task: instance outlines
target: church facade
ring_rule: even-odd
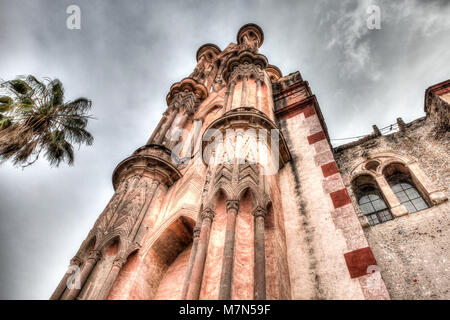
[[[431,87],[425,93],[425,116],[410,123],[397,119],[397,131],[386,136],[375,125],[373,133],[351,143],[333,148],[316,96],[298,71],[285,76],[258,51],[264,40],[263,30],[255,24],[246,24],[238,31],[236,43],[231,43],[223,50],[213,44],[205,44],[197,50],[197,66],[190,76],[172,85],[166,99],[168,108],[147,143],[117,165],[112,177],[115,193],[81,245],[50,299],[257,299],[450,299],[450,275],[450,223],[448,195],[449,173],[449,126],[450,80]]]

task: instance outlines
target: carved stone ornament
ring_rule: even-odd
[[[261,77],[262,72],[268,65],[267,59],[264,55],[258,54],[248,51],[242,51],[239,55],[232,57],[227,61],[226,66],[224,70],[223,78],[229,83],[236,77],[241,74],[245,75],[247,74],[254,75],[256,79],[264,80]],[[238,71],[235,72],[233,71],[238,68]],[[239,66],[244,65],[243,68]]]
[[[236,82],[238,79],[246,77],[249,78],[254,78],[255,80],[263,82],[264,80],[264,74],[262,70],[261,71],[261,66],[249,63],[250,62],[245,61],[244,63],[237,66],[232,72],[229,79],[229,82]]]
[[[195,238],[199,238],[200,236],[201,228],[199,227],[194,227],[193,232],[193,237]]]
[[[101,257],[102,256],[101,251],[97,250],[91,250],[89,254],[88,260],[93,260],[98,261]]]
[[[189,91],[184,91],[186,92],[181,92],[177,93],[171,101],[168,110],[178,111],[184,108],[186,114],[191,115],[195,113],[199,104],[199,100],[194,93]]]
[[[257,24],[250,23],[241,27],[237,35],[237,41],[239,45],[243,48],[248,50],[252,50],[256,51],[262,44],[264,40],[264,34],[262,30]]]
[[[231,210],[235,210],[235,212],[238,212],[239,208],[239,201],[237,200],[227,200],[226,203],[226,208],[227,212],[230,212]]]
[[[192,93],[193,96],[188,99],[195,100],[197,104],[207,98],[208,92],[205,86],[190,78],[186,78],[172,85],[169,93],[166,98],[167,104],[170,108],[174,108],[176,109],[180,107],[178,104],[184,100],[186,96],[186,93]],[[185,93],[181,97],[176,97],[180,93]],[[177,99],[173,105],[172,102],[173,99]]]
[[[113,262],[113,266],[120,268],[125,264],[127,260],[125,258],[121,257],[116,257],[118,258],[115,258]]]
[[[201,216],[202,220],[206,219],[207,218],[211,220],[212,221],[215,215],[214,211],[210,208],[207,208],[202,211]]]
[[[261,207],[259,206],[255,208],[252,214],[254,214],[252,215],[256,217],[255,218],[261,217],[264,218],[266,217],[267,211]]]
[[[82,262],[82,259],[77,256],[74,256],[70,261],[70,265],[73,265],[80,266]]]

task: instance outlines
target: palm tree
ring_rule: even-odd
[[[7,81],[0,83],[0,161],[12,160],[14,165],[29,166],[37,160],[43,151],[50,165],[58,166],[62,162],[66,162],[72,166],[74,159],[73,143],[91,145],[93,141],[93,137],[86,129],[88,121],[92,117],[86,113],[91,109],[91,101],[85,98],[79,98],[72,101],[64,102],[64,89],[62,83],[57,79],[52,80],[47,78],[42,82],[31,75],[19,77],[14,80]]]

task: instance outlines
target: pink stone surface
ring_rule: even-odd
[[[154,297],[154,300],[177,300],[181,299],[182,285],[185,279],[188,264],[192,246],[190,244],[184,251],[180,253],[174,262],[170,265],[161,281],[157,291]]]
[[[254,218],[252,215],[252,203],[250,197],[245,197],[240,204],[239,212],[237,216],[236,226],[234,262],[232,288],[232,299],[243,300],[253,299],[253,287],[254,277],[253,273],[254,261]]]
[[[216,214],[213,221],[208,248],[200,295],[200,299],[218,299],[219,295],[220,281],[222,266],[222,259],[225,236],[226,224],[226,216],[225,199],[221,196],[216,205]]]

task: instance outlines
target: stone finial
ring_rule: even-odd
[[[378,125],[372,125],[373,131],[376,136],[381,136],[381,132],[377,126]]]
[[[276,81],[281,78],[282,78],[282,73],[278,67],[269,64],[266,69],[267,74],[268,72],[269,77],[272,82]]]
[[[260,47],[263,43],[264,39],[264,34],[262,30],[258,25],[251,23],[247,24],[246,24],[239,29],[237,36],[237,43],[240,45],[244,44],[245,45],[253,46],[254,43],[257,47],[255,49]]]
[[[406,129],[406,125],[404,121],[403,121],[401,117],[400,117],[396,119],[398,126],[399,130],[402,132],[404,132]]]
[[[205,55],[205,56],[207,60],[212,60],[208,58],[210,53],[212,58],[216,56],[221,53],[221,49],[216,45],[211,43],[209,43],[202,45],[197,51],[196,56],[197,62],[199,61],[201,57]]]

